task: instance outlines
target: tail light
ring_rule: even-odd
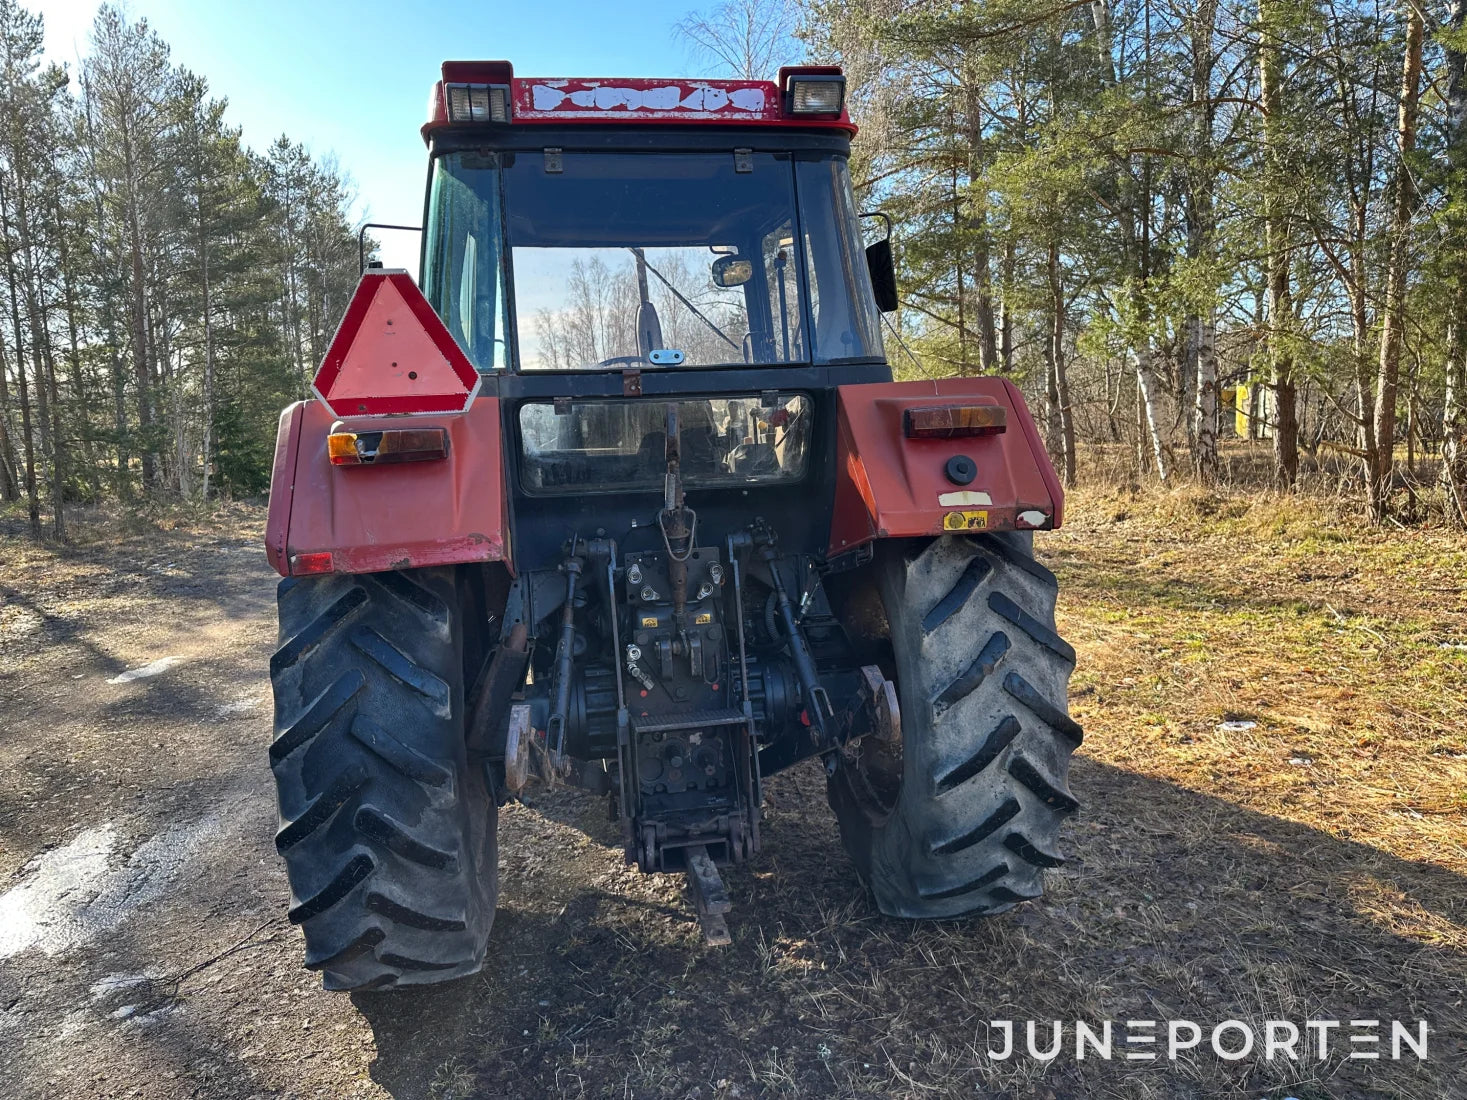
[[[956,438],[1000,434],[1006,430],[1006,409],[998,405],[979,404],[936,406],[906,409],[904,416],[904,434],[909,438]]]
[[[449,445],[447,429],[438,427],[417,429],[389,429],[360,432],[335,430],[328,437],[328,454],[331,465],[368,465],[438,460],[447,458]]]
[[[332,572],[334,568],[333,556],[331,552],[312,552],[292,555],[290,559],[291,576],[327,573]]]

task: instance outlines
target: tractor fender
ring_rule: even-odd
[[[339,421],[321,401],[300,401],[283,410],[278,431],[266,531],[266,551],[271,566],[283,576],[328,572],[360,573],[443,565],[511,560],[498,398],[479,396],[465,412],[435,415],[355,417]],[[446,458],[426,461],[350,466],[331,465],[326,439],[337,424],[340,430],[367,432],[407,427],[447,429],[449,444]]]
[[[877,539],[987,531],[1057,529],[1063,520],[1063,490],[1021,393],[1007,378],[983,377],[838,386],[838,431],[836,483],[830,545],[831,556],[849,552]],[[999,407],[1003,412],[990,418],[1004,421],[984,434],[950,437],[912,438],[907,433],[908,410],[973,405]],[[963,458],[971,460],[972,466],[949,461]]]

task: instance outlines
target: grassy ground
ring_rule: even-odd
[[[1107,764],[1200,791],[1408,859],[1427,858],[1459,874],[1467,872],[1461,827],[1467,794],[1467,541],[1447,531],[1366,530],[1308,501],[1273,499],[1258,503],[1186,491],[1133,497],[1082,497],[1067,529],[1046,541],[1048,556],[1065,581],[1062,623],[1083,654],[1072,688],[1074,711],[1090,730],[1086,755]],[[1217,727],[1231,719],[1257,723],[1247,731],[1222,732]]]
[[[1061,838],[1071,862],[1053,874],[1047,898],[994,919],[919,926],[880,918],[840,850],[818,767],[798,768],[769,784],[763,854],[730,874],[732,949],[703,948],[677,879],[627,870],[602,803],[570,791],[536,792],[501,815],[502,903],[484,973],[459,983],[391,995],[329,996],[300,968],[299,936],[279,921],[287,890],[270,842],[267,706],[222,717],[188,694],[210,684],[206,700],[260,694],[273,627],[264,559],[234,546],[258,538],[259,513],[246,508],[111,540],[114,521],[82,527],[83,547],[60,554],[0,534],[0,745],[20,785],[0,789],[0,874],[105,816],[141,837],[188,811],[194,788],[239,801],[238,824],[203,872],[83,954],[46,959],[31,951],[0,965],[0,1035],[7,1035],[9,1087],[21,1095],[519,1097],[1038,1097],[1053,1100],[1467,1098],[1467,538],[1432,530],[1366,531],[1309,499],[1258,499],[1183,491],[1130,495],[1076,493],[1065,530],[1039,538],[1040,554],[1062,578],[1061,626],[1080,652],[1071,705],[1087,731],[1071,780],[1082,807]],[[1177,1062],[1074,1060],[1072,1034],[1061,1059],[990,1061],[990,1020],[1187,1020],[1428,1019],[1432,1029],[1430,1061],[1349,1061],[1338,1043],[1324,1062],[1185,1056]],[[145,1031],[97,1013],[80,1033],[89,982],[111,970],[183,972],[209,959],[177,992],[176,1010]],[[101,679],[163,653],[187,652],[192,637],[199,656],[176,674],[113,690]],[[99,735],[79,767],[69,722]]]

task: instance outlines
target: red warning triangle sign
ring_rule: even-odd
[[[314,380],[315,394],[339,417],[417,413],[455,413],[467,410],[479,388],[479,374],[406,271],[365,271]]]

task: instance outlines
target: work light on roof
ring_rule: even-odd
[[[510,89],[508,85],[449,83],[444,85],[449,121],[453,123],[508,123],[510,114]]]
[[[817,75],[792,75],[788,78],[787,91],[788,112],[793,115],[820,116],[837,116],[842,112],[845,86],[844,76],[821,74]]]

